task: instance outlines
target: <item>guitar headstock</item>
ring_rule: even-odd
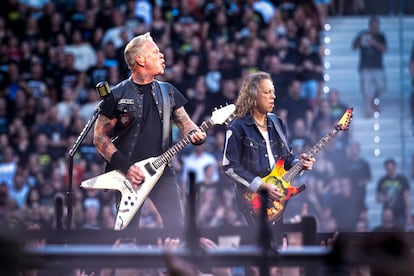
[[[235,112],[234,114],[233,112],[226,120],[224,123],[224,125],[228,126],[231,122],[236,116]]]
[[[212,113],[210,120],[213,124],[221,124],[225,123],[230,119],[228,118],[233,117],[229,120],[233,119],[235,109],[235,105],[234,104],[230,104],[225,106],[214,110]]]
[[[337,123],[336,125],[336,129],[344,131],[349,129],[349,127],[353,114],[353,109],[354,108],[350,107],[344,113],[341,118]]]

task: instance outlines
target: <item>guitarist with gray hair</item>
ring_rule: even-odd
[[[131,191],[139,189],[141,184],[148,179],[141,168],[135,165],[137,161],[160,155],[171,146],[171,121],[173,120],[183,135],[189,135],[190,142],[197,145],[205,142],[206,134],[191,120],[183,105],[188,101],[172,84],[155,80],[155,76],[164,73],[165,67],[165,62],[163,54],[149,33],[145,33],[130,40],[125,49],[124,54],[125,61],[131,73],[130,77],[120,82],[111,88],[111,93],[104,102],[94,128],[94,145],[107,162],[106,171],[118,170],[125,175],[132,187],[128,187]],[[170,229],[172,237],[178,231],[182,231],[183,221],[182,207],[180,203],[178,186],[174,170],[169,163],[164,169],[156,184],[148,195],[156,207],[162,218],[164,229]],[[118,212],[125,212],[133,208],[134,201],[127,204],[117,196]],[[138,228],[140,210],[138,210],[132,221],[128,226]],[[122,229],[124,225],[122,221],[118,228]]]

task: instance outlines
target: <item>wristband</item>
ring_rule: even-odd
[[[114,152],[111,158],[110,162],[113,167],[120,170],[125,174],[127,174],[128,170],[131,165],[131,164],[129,161],[121,152],[117,151],[115,152]]]

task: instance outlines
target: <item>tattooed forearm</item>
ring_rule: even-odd
[[[117,150],[110,138],[109,135],[112,131],[112,130],[116,123],[116,119],[112,120],[102,115],[99,115],[95,125],[94,132],[94,144],[98,152],[109,162],[113,153]]]
[[[198,126],[194,124],[194,123],[190,118],[184,108],[185,107],[179,107],[174,113],[174,121],[176,122],[177,126],[184,135],[188,134],[191,130],[196,129]]]

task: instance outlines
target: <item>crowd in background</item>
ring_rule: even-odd
[[[87,122],[92,116],[100,99],[94,86],[102,80],[112,85],[130,76],[123,59],[124,45],[135,35],[150,31],[165,57],[166,71],[157,79],[173,83],[189,99],[186,108],[194,121],[199,124],[209,117],[214,108],[235,101],[240,83],[246,74],[261,70],[270,73],[274,81],[277,96],[275,112],[286,121],[289,141],[297,154],[306,151],[333,128],[348,106],[341,102],[339,91],[322,92],[323,76],[323,23],[326,19],[325,1],[270,1],[262,0],[232,1],[228,0],[204,1],[183,0],[179,1],[114,0],[30,1],[7,0],[0,3],[0,205],[3,214],[12,215],[26,224],[36,224],[42,227],[56,227],[54,208],[56,195],[66,196],[69,181],[68,154]],[[295,219],[299,215],[314,215],[318,222],[318,231],[351,231],[368,229],[365,200],[365,186],[371,178],[369,166],[359,155],[359,144],[352,139],[352,132],[340,132],[318,155],[313,170],[295,178],[291,184],[306,183],[309,188],[289,202],[285,215],[286,220]],[[234,201],[233,183],[222,173],[221,164],[224,134],[224,126],[215,126],[209,130],[207,142],[201,146],[189,146],[174,157],[173,162],[182,191],[182,200],[186,201],[189,171],[196,171],[197,203],[197,223],[204,227],[242,224]],[[96,151],[90,131],[74,156],[73,179],[73,228],[113,228],[116,211],[113,191],[86,190],[79,187],[81,181],[103,173],[104,161]],[[162,223],[150,201],[145,201],[141,221],[143,227],[160,227]],[[181,138],[174,134],[174,143]]]

